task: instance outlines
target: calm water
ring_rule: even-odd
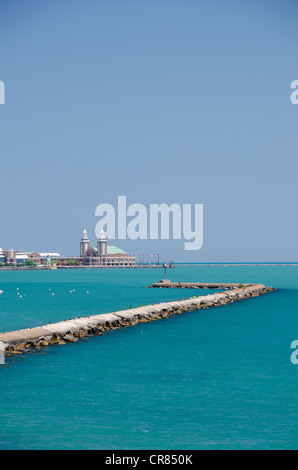
[[[231,266],[191,267],[169,269],[168,276],[172,281],[259,282],[277,287],[276,293],[218,308],[186,313],[172,318],[113,331],[103,336],[84,338],[77,343],[51,347],[6,359],[6,366],[0,366],[0,449],[274,449],[298,449],[296,430],[298,415],[297,397],[298,383],[298,367],[290,364],[291,342],[298,339],[298,266]],[[144,287],[162,277],[163,270],[85,270],[40,272],[0,272],[0,288],[5,292],[0,297],[0,332],[30,327],[83,315],[95,314],[190,296],[198,291],[149,289]]]

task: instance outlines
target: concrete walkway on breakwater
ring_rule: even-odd
[[[50,324],[44,326],[3,333],[0,333],[0,351],[8,355],[15,353],[19,354],[30,348],[38,348],[52,344],[64,344],[67,342],[74,342],[83,337],[96,334],[100,335],[109,330],[121,327],[126,327],[134,325],[164,318],[187,311],[198,310],[204,308],[216,307],[251,297],[255,297],[275,290],[271,287],[267,287],[261,284],[247,285],[241,288],[231,287],[237,284],[230,284],[229,287],[231,290],[204,296],[193,297],[187,300],[182,300],[167,302],[103,314],[96,315]],[[209,285],[221,286],[224,284],[206,284]]]

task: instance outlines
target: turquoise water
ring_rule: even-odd
[[[0,367],[0,449],[270,449],[297,449],[296,425],[298,418],[297,396],[298,384],[298,367],[290,364],[291,342],[298,339],[297,307],[298,303],[298,266],[193,266],[175,268],[167,272],[172,281],[259,282],[276,287],[277,291],[271,294],[218,308],[185,313],[171,318],[112,331],[104,335],[85,338],[76,343],[50,347],[6,359],[6,364]],[[137,269],[133,270],[85,270],[38,272],[0,272],[0,332],[29,327],[83,315],[102,313],[156,302],[189,297],[198,291],[164,289],[145,289],[147,285],[162,277],[162,270]]]

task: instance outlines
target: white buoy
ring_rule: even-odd
[[[0,295],[4,294],[3,293],[3,290],[0,290]]]

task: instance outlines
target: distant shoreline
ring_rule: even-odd
[[[146,269],[150,268],[155,269],[159,269],[163,268],[163,265],[146,265],[124,266],[101,266],[84,265],[80,266],[58,266],[55,268],[48,267],[30,266],[0,266],[0,272],[3,271],[50,271],[65,270],[72,269],[70,270],[79,269],[138,269],[136,268]],[[175,265],[167,265],[167,269],[175,268]]]
[[[230,262],[224,263],[226,262],[212,263],[178,263],[180,262],[176,263],[175,264],[176,267],[181,266],[225,266],[277,266],[298,266],[298,262]]]

